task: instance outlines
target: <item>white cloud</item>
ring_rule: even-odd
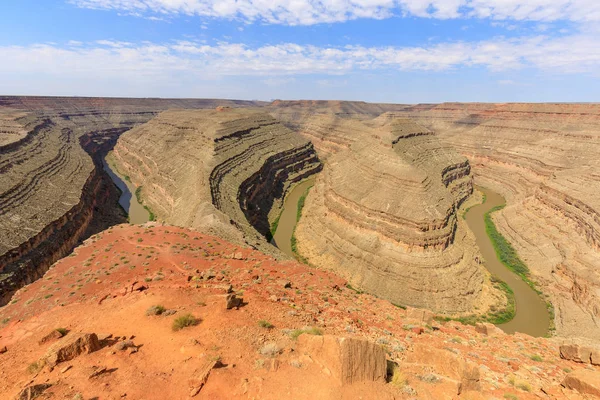
[[[534,68],[555,73],[585,73],[597,75],[600,70],[600,43],[594,35],[581,35],[558,38],[539,36],[516,39],[495,39],[471,43],[463,42],[442,43],[425,47],[364,47],[360,46],[322,47],[289,43],[252,48],[240,43],[219,43],[210,45],[195,41],[181,41],[163,44],[144,42],[137,44],[108,40],[89,43],[77,46],[40,44],[28,46],[0,46],[0,76],[6,77],[0,85],[0,93],[4,84],[13,84],[21,79],[24,86],[29,84],[26,76],[44,77],[48,81],[76,79],[82,82],[106,82],[107,88],[119,86],[119,81],[142,86],[163,83],[177,85],[183,82],[209,81],[226,77],[245,76],[257,76],[263,83],[275,85],[286,83],[285,79],[308,74],[339,76],[355,72],[444,71],[480,66],[497,72],[524,68]],[[320,77],[321,83],[334,81]]]
[[[250,22],[259,21],[272,24],[305,25],[339,22],[361,18],[381,19],[399,15],[444,19],[464,17],[475,18],[489,18],[497,20],[536,21],[550,22],[563,20],[581,22],[600,22],[600,2],[596,0],[66,0],[80,7],[95,9],[114,10],[138,16],[151,14],[155,17],[180,14],[229,19],[239,19]]]

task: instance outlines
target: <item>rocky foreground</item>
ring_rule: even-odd
[[[313,398],[534,399],[555,398],[586,399],[600,394],[599,350],[576,346],[560,346],[560,341],[518,335],[506,335],[491,325],[465,326],[454,322],[438,323],[428,311],[398,308],[386,301],[352,290],[337,276],[290,261],[281,262],[262,253],[189,230],[167,226],[119,225],[89,239],[70,256],[54,264],[42,279],[18,291],[10,304],[0,310],[0,392],[3,398],[129,399],[244,398]]]

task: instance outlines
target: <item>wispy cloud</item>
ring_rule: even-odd
[[[322,47],[289,43],[251,47],[238,43],[219,43],[210,45],[197,41],[181,41],[166,43],[134,43],[105,40],[75,45],[71,43],[64,46],[45,44],[0,47],[0,74],[7,77],[29,72],[33,73],[84,76],[90,79],[115,77],[136,79],[184,75],[198,79],[211,79],[224,76],[260,76],[268,78],[306,74],[341,75],[358,71],[444,71],[462,68],[481,67],[494,71],[501,71],[530,68],[558,73],[583,73],[596,74],[600,69],[600,42],[592,35],[579,35],[558,38],[539,36],[510,39],[500,38],[477,42],[454,42],[440,43],[424,47],[367,47],[352,45],[340,47]]]
[[[361,18],[380,19],[396,16],[412,16],[441,19],[464,18],[481,18],[498,20],[537,21],[549,22],[553,21],[600,22],[600,3],[596,0],[313,0],[309,1],[287,0],[101,0],[67,0],[80,7],[104,10],[114,10],[138,16],[152,15],[156,17],[180,14],[219,18],[244,20],[250,22],[258,21],[271,24],[304,25],[339,22]]]

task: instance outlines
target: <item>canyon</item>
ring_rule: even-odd
[[[283,387],[295,398],[346,398],[356,393],[383,398],[506,398],[587,398],[595,393],[582,370],[595,371],[593,349],[584,368],[558,350],[563,342],[597,346],[600,279],[597,273],[600,232],[597,201],[600,106],[589,104],[464,104],[412,105],[333,101],[274,101],[270,103],[232,100],[0,97],[0,306],[0,349],[11,368],[1,371],[5,394],[22,391],[27,367],[46,347],[31,344],[49,330],[64,326],[74,340],[87,331],[98,334],[100,345],[71,365],[72,374],[43,366],[30,380],[59,396],[140,396],[152,384],[148,377],[161,374],[160,347],[166,344],[151,338],[176,335],[164,363],[172,366],[172,398],[188,398],[187,380],[196,382],[191,397],[222,398],[223,391],[241,397],[277,398]],[[554,306],[552,338],[533,338],[520,332],[510,336],[488,323],[514,306],[514,295],[488,268],[494,250],[479,251],[483,229],[474,230],[465,218],[482,203],[488,190],[501,194],[508,204],[490,214],[494,225],[529,268],[528,276],[542,305]],[[164,302],[177,316],[189,311],[202,316],[198,326],[181,333],[169,333],[163,320],[145,317],[144,309]],[[118,203],[121,192],[112,182],[119,178],[155,222],[125,224],[128,213]],[[136,347],[132,365],[112,347],[124,341],[103,334],[119,331],[149,347]],[[117,380],[101,389],[83,379],[93,367],[107,362],[100,381]],[[203,378],[191,378],[199,364],[211,364]],[[535,336],[545,335],[549,326],[536,326]]]
[[[398,113],[436,131],[440,140],[456,149],[469,159],[473,168],[475,182],[501,193],[507,200],[508,206],[494,215],[494,220],[499,230],[515,247],[544,293],[549,295],[556,311],[555,325],[558,334],[569,336],[582,336],[596,340],[600,334],[600,286],[598,242],[600,203],[598,199],[598,168],[600,160],[600,107],[594,104],[452,104],[411,106]]]

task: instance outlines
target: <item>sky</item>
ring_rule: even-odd
[[[3,0],[0,6],[0,95],[28,95],[225,98],[266,100],[281,99],[327,99],[398,103],[434,103],[447,101],[520,102],[600,102],[600,0],[587,0]]]

